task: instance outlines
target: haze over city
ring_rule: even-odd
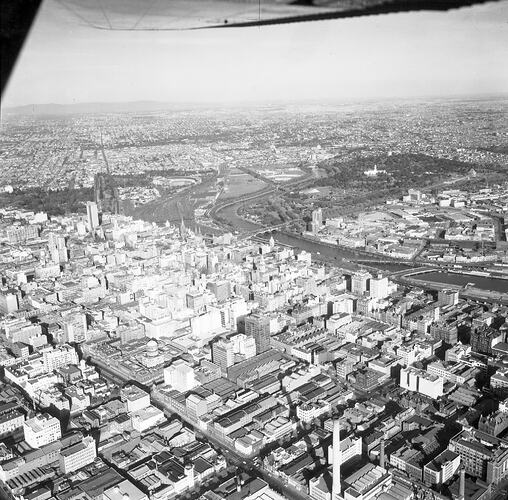
[[[207,102],[332,100],[439,95],[489,94],[506,92],[508,85],[508,67],[501,62],[508,59],[508,2],[493,2],[447,12],[416,12],[275,26],[185,31],[115,31],[94,29],[59,2],[48,0],[43,3],[13,74],[2,103],[3,107],[40,103],[106,102],[151,100],[169,102]]]

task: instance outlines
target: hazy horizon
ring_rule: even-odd
[[[369,96],[350,98],[342,98],[314,99],[310,98],[295,100],[288,99],[268,100],[243,100],[233,101],[221,100],[183,101],[177,100],[173,101],[165,100],[140,99],[132,100],[85,101],[67,102],[32,102],[25,104],[9,106],[1,106],[4,111],[21,108],[51,106],[67,107],[93,105],[125,105],[146,104],[170,106],[192,105],[199,106],[208,106],[231,105],[232,107],[246,105],[306,105],[349,104],[375,102],[402,101],[437,100],[454,100],[469,99],[476,100],[491,99],[498,100],[508,99],[508,91],[504,92],[498,92],[471,93],[455,94],[435,94],[407,96],[379,96],[377,97]]]
[[[94,29],[82,22],[54,0],[46,0],[42,6],[9,81],[2,100],[2,109],[24,106],[149,102],[181,104],[247,104],[326,102],[351,102],[398,99],[458,98],[505,95],[508,88],[508,67],[501,62],[508,59],[508,2],[489,3],[443,12],[414,12],[274,26],[183,31],[114,31]]]

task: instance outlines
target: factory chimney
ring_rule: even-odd
[[[462,466],[460,469],[460,474],[459,491],[459,495],[458,499],[461,500],[465,500],[465,468]]]
[[[379,466],[383,468],[385,467],[385,442],[384,438],[381,440],[380,447]]]
[[[340,437],[340,423],[338,419],[335,419],[333,423],[333,459],[332,490],[332,500],[339,500],[341,493],[341,450],[340,446],[341,442]]]

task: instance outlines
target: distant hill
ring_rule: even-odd
[[[364,105],[371,103],[386,102],[403,102],[446,101],[495,101],[508,99],[508,93],[494,95],[490,94],[485,94],[473,96],[469,95],[416,97],[399,99],[391,98],[374,99],[368,98],[361,100],[346,101],[338,100],[322,101],[318,100],[288,101],[277,101],[268,103],[260,101],[240,101],[226,104],[218,102],[173,102],[155,101],[109,102],[98,102],[63,104],[50,103],[46,104],[34,104],[12,107],[5,107],[1,109],[3,115],[58,115],[111,113],[140,112],[151,112],[167,110],[181,111],[192,110],[199,108],[212,110],[221,109],[252,109],[278,111],[302,110],[304,108],[318,106],[318,109],[331,106]]]
[[[2,109],[2,114],[23,115],[60,115],[73,114],[129,112],[156,111],[170,109],[184,109],[188,106],[184,103],[172,103],[153,101],[137,101],[135,102],[101,103],[102,102],[86,103],[64,104],[33,104]]]

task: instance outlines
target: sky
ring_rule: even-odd
[[[86,25],[55,0],[45,0],[12,74],[1,107],[31,104],[89,102],[120,102],[146,100],[170,102],[265,102],[319,100],[353,100],[367,98],[439,96],[507,93],[508,87],[508,1],[491,3],[445,12],[416,12],[261,27],[195,30],[191,31],[120,31],[98,30]]]

